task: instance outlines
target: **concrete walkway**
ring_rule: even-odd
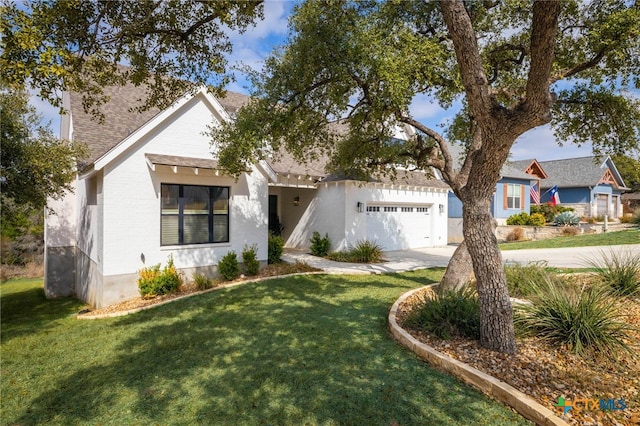
[[[288,262],[303,261],[312,266],[333,274],[363,274],[400,272],[439,266],[446,267],[456,247],[452,246],[385,252],[384,256],[387,261],[379,264],[364,264],[336,262],[313,256],[306,252],[296,250],[286,249],[282,259]],[[592,259],[600,259],[603,253],[608,254],[612,252],[619,254],[629,253],[640,254],[640,244],[632,245],[601,246],[570,248],[511,250],[501,252],[505,263],[519,263],[524,264],[537,261],[546,261],[548,266],[559,267],[588,267],[588,261]]]

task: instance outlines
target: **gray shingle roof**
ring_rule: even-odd
[[[524,172],[524,167],[514,167],[512,162],[508,162],[503,165],[500,174],[502,178],[512,178],[526,180],[533,180],[534,177]],[[449,144],[449,149],[455,164],[454,165],[454,170],[459,171],[461,168],[464,161],[465,155],[464,149],[461,145],[456,143],[457,144]]]
[[[543,181],[542,188],[549,188],[557,185],[560,187],[577,187],[596,186],[607,170],[606,157],[600,157],[590,156],[586,157],[547,161],[540,161],[539,163],[546,172],[549,177]]]

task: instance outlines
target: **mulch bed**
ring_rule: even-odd
[[[637,352],[635,358],[628,354],[622,354],[615,359],[586,360],[559,348],[551,346],[541,339],[532,338],[518,339],[519,352],[515,355],[502,354],[480,347],[479,342],[462,338],[456,338],[446,341],[416,330],[406,329],[415,338],[443,353],[505,382],[533,398],[543,405],[559,415],[558,396],[573,402],[574,408],[561,418],[571,424],[588,425],[640,425],[640,358]],[[621,311],[628,315],[626,320],[637,328],[629,334],[637,344],[640,340],[640,298],[633,300],[621,299],[617,302]],[[578,399],[612,399],[616,401],[623,399],[627,407],[623,410],[603,411],[598,408],[580,409],[586,405]],[[420,291],[405,301],[398,314],[398,323],[402,323],[408,311],[420,295]]]

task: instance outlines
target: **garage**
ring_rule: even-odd
[[[381,204],[371,204],[366,207],[367,221],[367,240],[376,241],[386,251],[398,250],[431,246],[431,225],[432,205]]]

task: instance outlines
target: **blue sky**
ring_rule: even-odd
[[[234,47],[233,52],[229,57],[230,65],[244,64],[258,69],[274,47],[284,42],[288,31],[287,20],[294,6],[294,1],[266,0],[264,8],[264,20],[257,23],[255,27],[250,28],[243,34],[230,32],[230,37]],[[579,147],[570,143],[563,144],[561,148],[557,143],[549,126],[542,126],[526,133],[519,138],[512,149],[512,159],[517,160],[535,158],[540,161],[576,157],[581,157],[591,155],[591,145],[585,145]],[[417,97],[414,101],[411,110],[415,118],[434,128],[439,129],[438,125],[452,118],[455,110],[445,110],[425,97]],[[60,123],[56,109],[34,97],[31,101],[47,120],[51,120],[52,128],[57,132]],[[240,74],[236,74],[237,81],[230,84],[227,89],[241,93],[249,93],[247,83]]]

